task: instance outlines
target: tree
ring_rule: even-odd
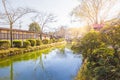
[[[29,27],[29,31],[32,31],[40,33],[41,29],[40,30],[40,25],[36,22],[34,22],[30,24]]]
[[[94,49],[101,48],[99,47],[103,46],[103,42],[101,40],[101,36],[99,32],[93,31],[91,31],[85,35],[81,40],[79,44],[79,49],[82,53],[84,58],[90,57],[94,50]]]
[[[77,78],[75,79],[78,80],[119,80],[120,74],[119,76],[120,70],[120,59],[119,50],[118,50],[120,47],[120,37],[119,39],[120,33],[120,26],[118,25],[114,26],[108,27],[104,29],[101,31],[96,31],[98,32],[94,31],[90,32],[83,37],[79,43],[80,44],[77,44],[78,47],[80,52],[82,53],[84,62],[83,63],[82,68],[81,66],[80,72]],[[112,48],[108,47],[111,46],[112,46]]]
[[[103,42],[107,43],[105,44],[111,46],[114,50],[114,52],[117,58],[119,54],[118,50],[120,47],[120,36],[119,38],[120,34],[120,24],[118,25],[114,25],[107,27],[106,27],[101,30],[102,38]]]
[[[48,24],[55,22],[56,22],[55,17],[53,14],[49,13],[45,13],[39,12],[36,16],[32,17],[32,21],[34,21],[39,22],[41,29],[40,33],[41,32],[40,37],[42,40],[42,33],[43,33],[45,28],[48,28]]]
[[[15,9],[8,7],[7,3],[6,5],[6,0],[2,0],[2,2],[4,9],[5,12],[4,13],[0,13],[1,18],[0,19],[3,21],[0,23],[7,24],[10,26],[10,36],[11,48],[13,43],[13,38],[12,34],[13,24],[22,17],[26,14],[28,13],[35,12],[34,10],[28,8],[24,9],[25,8],[19,8]]]
[[[74,13],[72,14],[82,19],[84,19],[89,25],[93,24],[91,25],[96,24],[102,24],[106,21],[104,20],[107,20],[110,12],[111,14],[114,9],[112,9],[116,4],[114,3],[117,3],[117,0],[81,0],[81,4],[74,9],[72,13]],[[116,15],[118,15],[118,14],[120,11],[116,12]]]
[[[60,26],[62,27],[58,28],[54,35],[56,38],[65,38],[66,29],[65,26]]]
[[[119,80],[120,76],[119,74],[120,72],[120,41],[120,37],[119,39],[120,33],[120,19],[118,18],[109,22],[113,24],[110,24],[107,26],[103,28],[99,31],[92,30],[81,39],[76,45],[72,46],[72,48],[73,50],[77,48],[78,51],[82,53],[83,59],[83,64],[81,68],[77,78],[74,80]]]

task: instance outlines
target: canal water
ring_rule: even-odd
[[[82,56],[77,54],[74,54],[73,51],[67,48],[61,49],[54,49],[50,50],[38,51],[30,53],[29,53],[22,55],[18,55],[14,57],[13,57],[3,60],[0,61],[0,80],[74,80],[75,75],[76,76],[79,69],[81,65],[82,61]]]

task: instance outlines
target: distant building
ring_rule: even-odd
[[[12,37],[13,35],[13,40],[18,39],[23,39],[21,40],[28,39],[40,39],[40,33],[38,33],[30,31],[25,30],[13,29],[12,32],[13,30],[12,34],[13,32]],[[8,28],[0,28],[0,40],[10,40],[10,29]],[[46,34],[42,34],[43,39],[50,37]]]

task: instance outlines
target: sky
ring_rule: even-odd
[[[51,13],[55,15],[57,20],[57,22],[50,25],[51,26],[57,27],[59,26],[63,26],[61,25],[65,26],[69,26],[73,25],[71,23],[71,18],[70,13],[72,12],[73,8],[74,8],[79,5],[80,2],[77,0],[8,0],[9,4],[12,4],[10,5],[14,8],[21,7],[26,7],[37,10],[38,11],[47,13]],[[22,28],[23,29],[28,29],[28,25],[32,22],[31,21],[30,17],[25,17],[27,18],[22,18],[22,24],[21,22]]]
[[[75,18],[70,15],[73,9],[80,4],[80,0],[7,0],[8,3],[11,4],[12,7],[15,8],[21,7],[25,8],[29,8],[34,9],[41,12],[50,13],[54,14],[56,16],[57,22],[55,23],[49,24],[48,26],[55,28],[62,26],[74,27],[78,27],[83,26],[86,24],[83,22],[73,22],[74,19]],[[20,22],[21,20],[21,27],[22,25],[21,29],[24,29],[26,30],[30,27],[28,27],[31,22],[32,22],[31,17],[35,15],[33,14],[30,15],[28,14],[22,18],[21,18]],[[108,17],[112,18],[110,17],[115,14],[118,9],[120,9],[119,4],[120,6],[120,0],[118,0],[117,4],[118,3],[115,7],[113,7],[112,11],[114,8],[114,12],[110,12],[109,14],[110,16]],[[19,27],[19,22],[17,22],[14,26],[13,28],[19,28],[18,25]],[[0,11],[4,11],[1,9],[3,8],[1,2],[3,0],[0,0]]]

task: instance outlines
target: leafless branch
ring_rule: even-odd
[[[115,6],[117,2],[116,1],[118,0],[81,0],[81,4],[74,9],[73,12],[74,15],[83,19],[88,22],[91,22],[88,24],[92,24],[97,23],[98,24],[107,19],[108,15],[112,8],[113,7]]]

